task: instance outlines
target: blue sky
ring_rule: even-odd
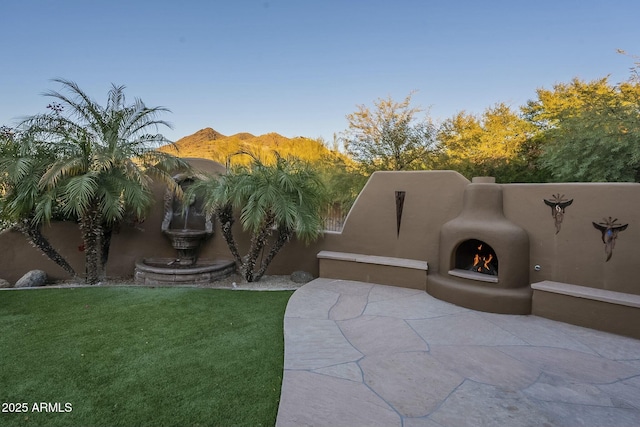
[[[98,0],[4,0],[0,6],[0,124],[13,125],[19,117],[43,112],[48,101],[41,93],[60,87],[49,80],[56,77],[72,80],[102,104],[111,83],[126,85],[128,98],[140,97],[148,106],[165,106],[173,112],[163,117],[175,126],[162,132],[174,140],[210,126],[224,134],[277,132],[286,136],[322,137],[328,141],[347,128],[346,115],[356,110],[358,103],[372,106],[375,99],[390,96],[400,101],[414,89],[413,105],[429,109],[429,115],[438,122],[462,110],[476,114],[501,101],[515,108],[536,97],[536,89],[570,81],[573,77],[589,80],[609,75],[613,83],[627,79],[634,60],[615,52],[618,48],[640,56],[640,3],[636,0],[441,1],[417,0],[267,0],[186,1]]]

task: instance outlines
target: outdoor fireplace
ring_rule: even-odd
[[[502,187],[491,177],[475,178],[467,187],[464,194],[463,209],[457,217],[443,225],[440,232],[440,259],[438,271],[427,277],[427,292],[440,299],[473,309],[490,312],[516,314],[527,314],[531,312],[531,290],[529,284],[529,239],[526,231],[506,218],[503,211]]]

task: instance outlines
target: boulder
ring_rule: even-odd
[[[309,282],[314,279],[313,275],[307,272],[303,271],[295,271],[291,274],[290,278],[293,282],[297,283],[302,284]]]
[[[4,279],[0,279],[0,288],[10,288],[12,287],[10,282]]]
[[[14,286],[15,288],[34,287],[44,286],[47,279],[47,275],[44,271],[40,270],[31,270],[24,275],[16,282]]]

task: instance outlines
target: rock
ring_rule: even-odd
[[[4,279],[0,279],[0,288],[10,288],[12,287],[10,282]]]
[[[290,278],[293,282],[301,284],[309,282],[314,279],[313,275],[307,272],[303,271],[296,271],[291,274]]]
[[[15,288],[34,287],[44,286],[47,280],[47,276],[45,272],[41,270],[32,270],[28,272],[17,281],[14,286]]]

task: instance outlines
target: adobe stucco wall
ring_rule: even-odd
[[[160,232],[164,213],[163,199],[166,188],[162,185],[154,185],[155,201],[144,222],[135,226],[123,226],[119,232],[113,235],[109,259],[106,270],[109,277],[133,277],[136,259],[147,257],[175,257],[175,252],[168,239]],[[69,278],[68,274],[27,242],[21,233],[5,229],[0,235],[0,277],[14,283],[25,273],[33,269],[43,269],[52,281]],[[330,243],[335,235],[328,233],[325,237],[309,245],[293,240],[278,255],[273,261],[267,274],[289,274],[296,270],[306,270],[317,276],[318,266],[316,255],[325,245]],[[84,273],[84,253],[79,249],[82,245],[82,240],[77,224],[56,222],[43,227],[43,233],[79,274]],[[201,246],[200,258],[214,258],[233,259],[225,242],[220,233],[219,226],[214,223],[214,235]],[[203,159],[187,159],[194,169],[207,173],[224,173],[224,166],[216,162]],[[249,246],[249,235],[243,234],[239,220],[234,226],[240,248],[244,252]]]
[[[503,185],[505,215],[528,232],[530,241],[530,283],[548,280],[628,293],[640,294],[640,280],[638,274],[638,245],[640,241],[640,183],[562,183],[558,184],[515,184]],[[629,224],[628,228],[618,234],[611,259],[607,262],[601,232],[592,226],[592,222],[601,222],[607,217],[617,218],[620,224]],[[557,194],[563,195],[567,199],[573,199],[573,203],[566,208],[560,232],[556,233],[550,207],[544,204],[543,199],[550,199]],[[540,265],[541,271],[534,271],[534,265]]]
[[[10,230],[5,230],[0,235],[0,277],[14,284],[20,277],[30,270],[39,269],[46,271],[49,277],[56,278],[65,278],[69,275],[40,251],[29,244],[22,233]],[[84,256],[79,248],[82,244],[82,239],[77,224],[71,223],[53,223],[48,226],[43,226],[42,233],[75,270],[81,273],[84,269]]]
[[[527,231],[529,236],[530,256],[528,263],[529,283],[548,280],[640,295],[637,262],[637,246],[640,241],[640,183],[561,183],[557,184],[502,184],[504,216]],[[440,261],[438,252],[440,226],[458,215],[462,207],[464,189],[470,182],[453,171],[430,171],[426,172],[378,172],[373,175],[359,197],[348,217],[342,234],[322,244],[324,250],[425,260],[429,263],[429,275],[438,273]],[[619,224],[629,224],[627,229],[618,234],[611,259],[607,262],[601,231],[594,228],[592,222],[598,223],[609,217],[617,218]],[[551,200],[557,193],[574,202],[565,211],[560,230],[557,234],[550,207],[544,203],[544,199]],[[396,237],[395,190],[407,191],[400,234]]]
[[[640,240],[640,184],[573,184],[502,184],[505,216],[528,232],[530,244],[529,276],[531,282],[550,280],[630,293],[640,294],[640,282],[637,278],[636,246]],[[289,243],[273,261],[267,274],[288,274],[295,270],[305,270],[318,275],[317,253],[323,250],[422,260],[429,263],[428,275],[439,273],[439,250],[440,226],[457,216],[462,208],[464,190],[470,182],[454,171],[419,171],[415,172],[378,172],[372,175],[348,216],[342,233],[325,233],[323,237],[308,246],[295,240]],[[164,187],[156,186],[156,202],[144,223],[134,227],[124,227],[113,238],[107,272],[109,276],[120,277],[132,276],[136,259],[143,257],[174,257],[174,250],[160,230],[163,214]],[[21,234],[9,230],[0,234],[0,277],[14,282],[28,270],[36,268],[44,269],[54,279],[66,278],[67,274],[28,244]],[[76,224],[57,224],[45,227],[44,233],[79,273],[83,271],[84,255],[78,248],[82,243]],[[629,227],[619,234],[611,260],[607,263],[600,232],[590,224],[611,216]],[[566,210],[561,230],[557,235],[550,208],[542,202],[555,194],[563,194],[565,198],[575,200]],[[214,236],[202,247],[201,257],[232,259],[216,223]],[[396,191],[405,191],[405,196],[400,233],[396,228]],[[202,159],[190,159],[195,167],[208,172],[223,171],[222,165]],[[248,247],[248,235],[240,233],[240,247]],[[541,271],[534,271],[535,265],[541,265]]]
[[[145,221],[135,226],[122,226],[119,232],[113,234],[108,262],[106,268],[108,277],[129,277],[133,275],[136,258],[153,256],[175,256],[175,251],[160,229],[164,213],[163,200],[165,187],[159,184],[154,186],[155,201]],[[69,278],[68,274],[27,242],[22,234],[14,231],[6,230],[0,234],[0,253],[7,255],[0,257],[0,277],[13,283],[30,269],[41,269],[47,272],[50,279],[55,280]],[[77,224],[57,222],[43,227],[43,233],[51,243],[71,264],[78,274],[84,274],[84,254],[81,250],[82,240]],[[221,238],[213,238],[204,249],[203,256],[220,256],[230,258],[228,250]],[[207,173],[224,173],[224,167],[218,163],[202,159],[187,159],[196,170]]]
[[[469,181],[460,174],[450,171],[417,171],[413,172],[377,172],[373,174],[357,199],[347,218],[341,235],[324,245],[325,250],[337,251],[411,259],[428,261],[430,271],[437,271],[440,226],[457,214],[462,206],[462,194]],[[396,207],[395,191],[404,191],[405,195],[400,232],[397,232]]]

